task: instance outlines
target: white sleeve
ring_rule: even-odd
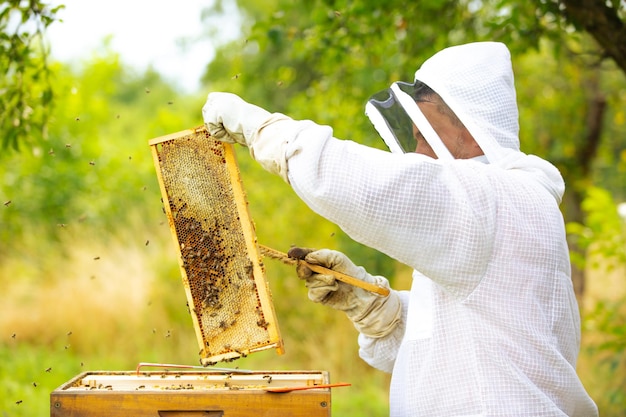
[[[397,355],[399,349],[404,336],[408,309],[409,291],[397,291],[402,304],[402,313],[399,325],[389,334],[382,338],[372,338],[360,333],[358,337],[359,349],[359,356],[367,363],[371,366],[384,372],[391,373],[393,369]]]
[[[290,126],[290,130],[297,133],[290,139],[285,150],[289,181],[294,190],[311,209],[341,227],[352,239],[378,250],[421,272],[457,296],[463,297],[473,290],[484,275],[493,246],[493,220],[496,207],[488,192],[489,186],[483,176],[477,176],[472,170],[481,168],[479,163],[458,162],[444,164],[426,156],[414,153],[398,155],[335,138],[330,127],[317,125],[309,121],[301,121],[298,130]]]

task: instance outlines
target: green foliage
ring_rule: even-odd
[[[9,0],[0,5],[0,73],[5,75],[0,80],[0,116],[1,148],[9,148],[18,149],[20,142],[32,143],[45,138],[50,109],[53,104],[53,92],[47,60],[47,51],[43,37],[46,29],[57,19],[56,14],[63,6],[51,8],[42,1]]]
[[[610,193],[606,190],[596,187],[590,187],[587,191],[582,207],[586,215],[584,224],[575,222],[567,223],[567,230],[570,235],[576,238],[579,246],[586,251],[586,256],[573,258],[580,268],[586,267],[586,259],[594,259],[594,264],[588,266],[595,269],[601,266],[609,271],[626,264],[626,224],[619,214],[615,203]]]
[[[596,303],[593,309],[588,312],[583,323],[583,329],[589,340],[583,348],[583,354],[593,359],[589,372],[594,374],[595,381],[592,388],[602,416],[622,416],[626,406],[626,320],[625,297],[611,301],[603,300]]]
[[[4,226],[0,229],[0,236],[4,241],[15,238],[36,223],[42,233],[53,237],[66,227],[70,228],[80,223],[111,227],[126,219],[129,207],[150,208],[149,196],[158,190],[153,164],[147,145],[148,139],[201,124],[200,101],[179,96],[152,71],[138,77],[120,64],[117,55],[110,54],[95,58],[78,77],[67,72],[67,68],[55,67],[55,81],[56,106],[49,123],[49,138],[42,144],[16,155],[4,155],[0,170],[0,193],[7,203],[0,215],[0,220]],[[154,221],[162,212],[157,199],[145,219]],[[30,219],[27,224],[19,219]]]
[[[586,343],[581,353],[587,357],[586,370],[594,379],[590,392],[596,395],[596,400],[604,416],[620,416],[626,408],[626,376],[624,372],[626,368],[626,299],[624,299],[626,284],[623,278],[624,269],[626,265],[626,222],[619,215],[613,198],[607,190],[591,186],[587,191],[582,207],[585,213],[585,223],[572,222],[567,224],[568,233],[578,240],[578,245],[584,250],[585,256],[571,257],[580,267],[595,272],[596,276],[604,279],[599,285],[610,285],[604,291],[604,297],[597,300],[590,300],[593,304],[585,314],[583,321],[583,331],[586,336]],[[605,278],[612,275],[619,277],[611,282]]]

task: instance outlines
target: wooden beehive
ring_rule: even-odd
[[[273,348],[282,354],[283,346],[260,253],[232,145],[213,140],[204,127],[172,134],[151,140],[150,144],[161,190],[165,210],[178,252],[182,277],[200,349],[201,362],[206,365],[233,360],[256,351]]]
[[[188,417],[210,416],[245,417],[270,416],[293,417],[329,417],[331,413],[331,394],[329,388],[317,388],[304,391],[294,391],[287,393],[266,393],[265,388],[271,386],[299,387],[327,384],[330,378],[325,371],[284,372],[254,372],[243,374],[228,374],[212,372],[160,372],[85,372],[53,391],[50,397],[50,417]]]

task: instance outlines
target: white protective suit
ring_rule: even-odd
[[[565,185],[557,169],[545,160],[519,152],[517,107],[509,51],[500,43],[477,43],[448,48],[432,57],[416,72],[416,78],[434,89],[456,113],[484,151],[487,160],[437,160],[416,153],[394,154],[333,138],[332,128],[275,114],[256,132],[258,144],[280,135],[279,158],[262,164],[287,179],[297,194],[315,211],[341,227],[352,238],[414,268],[412,290],[398,292],[404,305],[401,324],[385,337],[373,338],[359,334],[360,356],[373,367],[393,373],[390,391],[390,411],[392,416],[466,417],[525,416],[597,417],[597,409],[578,379],[575,368],[580,340],[580,319],[570,277],[570,265],[562,215],[558,208]]]

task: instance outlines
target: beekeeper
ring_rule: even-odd
[[[359,331],[359,355],[373,367],[392,373],[390,396],[391,416],[597,416],[597,408],[575,374],[580,340],[579,312],[572,285],[563,218],[558,208],[565,186],[559,171],[547,161],[519,151],[518,112],[509,50],[502,43],[484,42],[450,47],[432,56],[416,71],[414,83],[394,83],[390,88],[371,97],[365,111],[392,152],[382,151],[333,137],[332,128],[307,121],[296,121],[282,114],[268,112],[229,93],[210,93],[203,109],[203,118],[213,138],[248,146],[251,156],[270,172],[281,176],[313,210],[341,227],[352,238],[414,268],[411,291],[391,291],[388,297],[378,296],[300,267],[297,274],[306,281],[310,299],[345,312]],[[337,250],[310,250],[305,260],[388,287],[386,278],[370,275]]]

